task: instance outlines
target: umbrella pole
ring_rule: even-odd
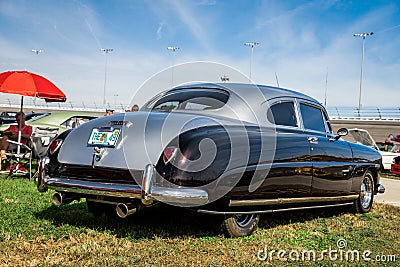
[[[20,117],[20,121],[18,123],[19,127],[18,128],[18,143],[21,143],[22,127],[22,123],[23,115],[22,117],[23,105],[23,96],[21,96],[21,105],[20,110],[21,114]],[[20,154],[20,148],[21,148],[19,144],[17,147],[17,154]]]

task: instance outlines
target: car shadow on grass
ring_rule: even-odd
[[[50,221],[56,228],[69,226],[100,231],[107,231],[118,237],[135,239],[159,237],[164,238],[188,236],[198,237],[207,236],[215,236],[220,235],[219,226],[224,216],[201,214],[191,210],[160,204],[141,210],[136,213],[131,215],[124,219],[118,218],[116,214],[111,216],[104,215],[97,217],[91,214],[84,201],[76,202],[59,207],[53,205],[35,214],[38,219],[44,219]],[[268,229],[283,225],[294,223],[303,223],[318,218],[328,218],[349,212],[349,207],[339,207],[335,208],[320,209],[301,211],[289,211],[274,213],[262,214],[259,225],[260,229]]]
[[[218,235],[218,231],[209,226],[210,222],[216,217],[210,216],[206,217],[191,210],[161,204],[143,209],[123,219],[118,218],[116,214],[110,216],[102,215],[98,217],[94,216],[88,209],[84,201],[80,201],[58,207],[52,205],[45,209],[35,214],[38,219],[44,219],[49,221],[58,228],[67,225],[95,230],[107,231],[119,237],[128,237],[138,239],[143,238],[166,237],[189,236],[207,236]]]
[[[322,208],[303,210],[289,211],[285,211],[273,213],[263,214],[260,219],[259,226],[261,228],[273,228],[281,225],[285,225],[293,223],[303,223],[317,219],[327,219],[339,216],[348,213],[352,213],[351,206],[339,206],[337,207]]]

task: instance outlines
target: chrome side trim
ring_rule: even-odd
[[[335,204],[325,205],[312,206],[302,207],[287,208],[277,209],[262,210],[254,211],[242,211],[238,212],[232,211],[228,212],[218,211],[205,210],[201,209],[197,210],[197,212],[202,213],[217,215],[228,215],[249,214],[257,214],[272,213],[288,211],[299,210],[306,210],[311,209],[324,208],[335,207],[352,205],[354,203],[352,202],[348,202],[346,203]]]
[[[268,199],[264,199],[242,200],[230,200],[230,202],[229,206],[243,206],[266,205],[275,205],[292,204],[299,203],[322,202],[327,202],[338,201],[353,200],[358,198],[358,195],[346,195],[346,196],[324,197],[314,197],[292,198],[286,198]]]

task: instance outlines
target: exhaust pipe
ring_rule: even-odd
[[[136,206],[135,206],[131,204],[119,203],[116,207],[116,212],[119,218],[125,218],[129,216],[130,215],[134,214],[137,210]]]
[[[68,204],[75,200],[79,200],[80,198],[63,193],[60,193],[58,192],[54,194],[52,198],[53,202],[56,206],[60,206],[63,205]]]

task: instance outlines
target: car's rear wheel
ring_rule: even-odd
[[[366,213],[370,211],[372,207],[374,195],[374,181],[372,173],[368,170],[364,175],[363,180],[361,184],[361,190],[357,199],[354,203],[354,210],[358,213]]]
[[[87,199],[86,202],[87,206],[89,210],[94,216],[99,217],[103,215],[105,215],[108,217],[115,217],[115,206],[110,204],[101,203],[93,201]]]
[[[226,216],[221,225],[222,230],[228,235],[231,237],[239,237],[246,236],[250,235],[257,229],[260,216],[259,214],[240,214],[238,215]]]

